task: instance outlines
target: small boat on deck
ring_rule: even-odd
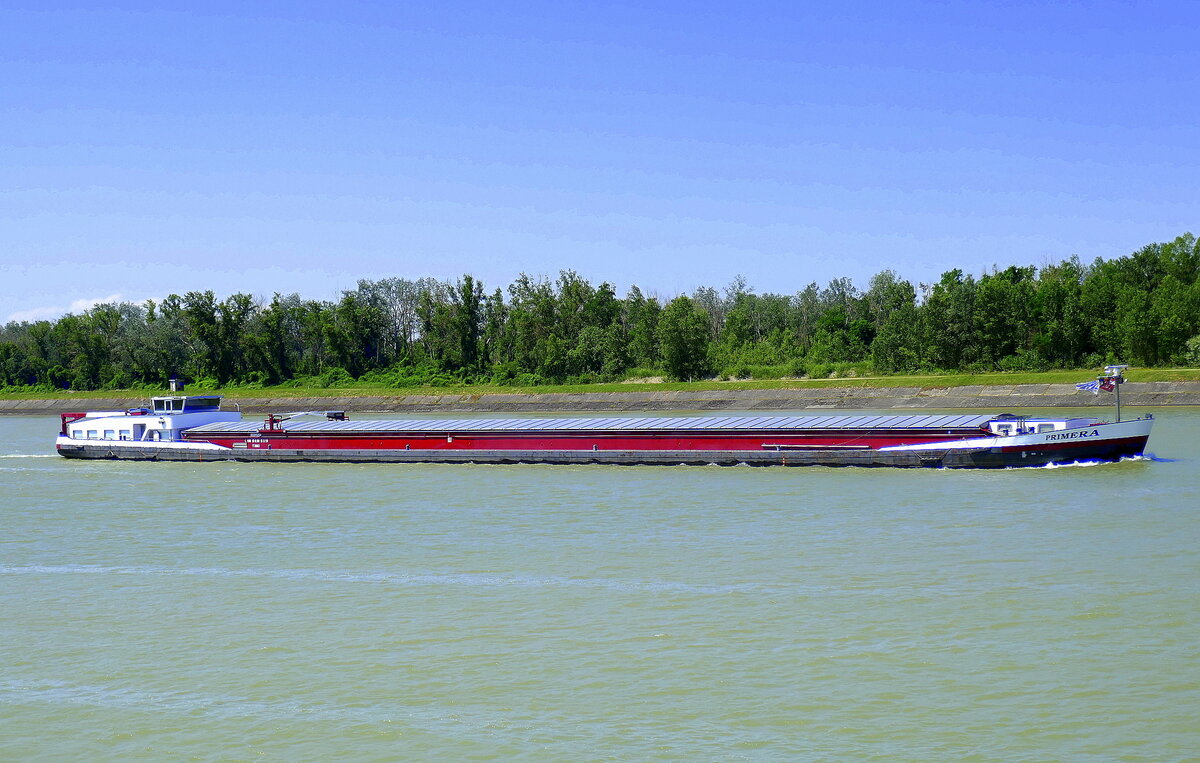
[[[549,464],[863,466],[973,468],[1037,466],[1082,461],[1114,461],[1143,454],[1154,417],[1108,422],[1092,417],[1028,417],[1009,414],[912,414],[868,415],[847,411],[798,416],[779,415],[385,420],[349,420],[343,411],[323,411],[267,416],[264,422],[245,419],[240,412],[222,410],[219,395],[153,397],[150,406],[123,411],[64,413],[55,449],[67,458],[179,461],[336,462],[544,463]]]

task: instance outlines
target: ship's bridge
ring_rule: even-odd
[[[173,414],[211,412],[220,410],[221,396],[215,395],[206,395],[204,396],[168,396],[151,398],[151,408],[153,414]]]
[[[140,407],[119,411],[95,411],[61,414],[62,424],[61,436],[76,440],[175,441],[185,429],[215,422],[231,422],[241,419],[241,412],[221,411],[221,395],[198,395],[194,396],[172,395],[151,398],[150,407]]]

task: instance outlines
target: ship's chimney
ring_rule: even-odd
[[[184,391],[185,385],[182,379],[172,376],[169,381],[169,390],[174,393],[179,393]]]

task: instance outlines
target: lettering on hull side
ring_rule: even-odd
[[[1065,432],[1046,435],[1047,441],[1053,441],[1079,439],[1093,437],[1099,437],[1100,433],[1098,429],[1083,429],[1079,430],[1073,430]]]

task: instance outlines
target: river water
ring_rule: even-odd
[[[787,468],[127,463],[67,461],[51,454],[56,419],[0,417],[0,760],[114,760],[523,759],[532,760],[1081,759],[1176,760],[1200,752],[1200,551],[1198,541],[1200,410],[1160,408],[1149,448],[1159,458],[1105,465],[994,471]]]

